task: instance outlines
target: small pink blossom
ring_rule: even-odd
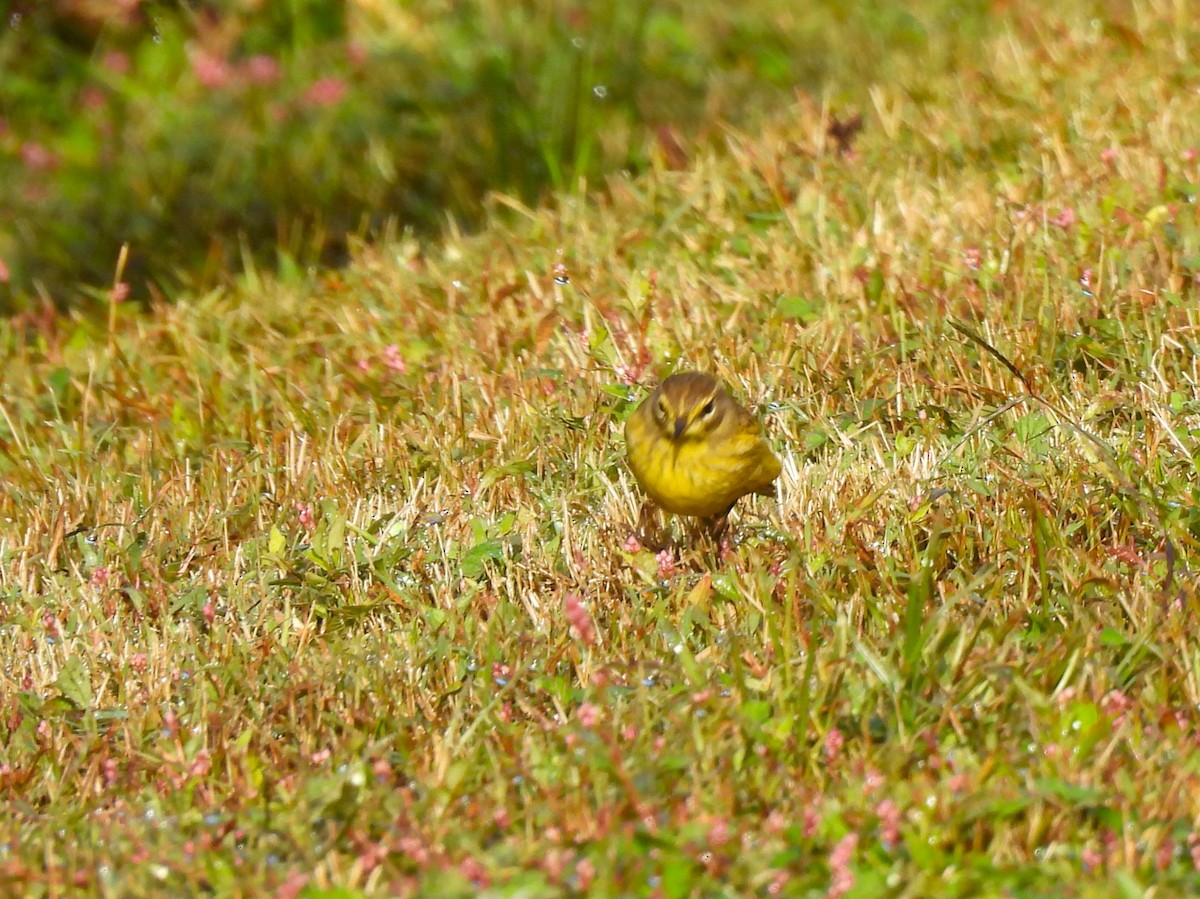
[[[510,818],[508,812],[505,808],[497,808],[492,816],[492,821],[499,829],[504,830],[508,829],[510,822]]]
[[[369,55],[368,51],[364,45],[355,41],[350,41],[346,47],[346,57],[349,63],[356,68],[360,68],[365,65],[369,60]]]
[[[310,532],[314,527],[314,516],[312,507],[309,503],[297,502],[294,506],[300,524],[303,529]]]
[[[276,58],[266,54],[256,54],[248,59],[242,64],[246,79],[253,84],[262,85],[272,84],[280,78],[281,68]]]
[[[1200,157],[1200,151],[1195,147],[1191,147],[1185,150],[1184,150],[1181,156],[1184,161],[1189,163],[1194,162]]]
[[[982,259],[982,251],[977,247],[968,247],[963,254],[964,263],[968,269],[973,271],[977,270],[981,267]]]
[[[579,708],[577,712],[577,717],[580,725],[586,729],[591,729],[599,723],[601,715],[601,710],[595,704],[588,702],[584,702]]]
[[[130,296],[130,285],[125,282],[118,282],[109,290],[109,299],[112,304],[121,304]]]
[[[472,857],[468,857],[461,862],[459,866],[460,873],[470,881],[476,888],[485,888],[491,884],[485,867],[479,860]]]
[[[80,102],[83,108],[90,110],[95,110],[104,108],[107,104],[108,100],[107,94],[100,88],[94,85],[87,85],[82,90],[80,94]]]
[[[583,858],[577,864],[575,870],[575,874],[578,881],[578,888],[580,892],[587,893],[595,878],[596,873],[594,865],[589,858]]]
[[[642,550],[642,546],[636,536],[629,535],[623,545],[624,551],[631,554],[634,554]]]
[[[832,882],[826,894],[827,899],[838,899],[850,891],[854,886],[855,878],[850,866],[859,841],[858,833],[849,833],[836,844],[829,856],[829,865],[832,876]]]
[[[368,373],[371,369],[371,361],[365,357],[357,359],[356,366],[362,373]]]
[[[192,54],[191,62],[193,71],[197,79],[204,87],[215,90],[225,87],[232,79],[233,72],[227,61],[213,54],[203,50],[199,50]]]
[[[832,728],[826,735],[823,746],[824,753],[827,759],[831,761],[835,761],[839,755],[846,740],[838,728]]]
[[[732,838],[731,829],[728,821],[724,819],[718,819],[710,826],[707,838],[709,846],[714,848],[718,848],[729,843]]]
[[[578,594],[568,593],[565,599],[565,608],[567,620],[573,636],[586,646],[590,646],[595,643],[596,635],[591,616]]]
[[[10,279],[10,272],[4,260],[0,259],[0,284],[8,283]]]
[[[869,795],[874,793],[883,786],[885,779],[882,773],[878,769],[870,768],[865,772],[863,786],[864,792]]]
[[[128,73],[130,69],[130,60],[126,53],[114,50],[106,52],[102,58],[102,65],[109,71],[119,75],[123,75]]]
[[[1117,690],[1111,690],[1100,699],[1100,706],[1103,713],[1114,719],[1115,724],[1133,707],[1133,703],[1123,691]]]
[[[1200,871],[1200,834],[1193,832],[1187,837],[1187,845],[1191,861],[1195,870]]]
[[[1086,846],[1081,853],[1081,862],[1085,871],[1092,871],[1101,867],[1104,863],[1104,857],[1101,851],[1093,846]]]
[[[319,766],[323,765],[331,759],[332,753],[330,749],[324,748],[313,753],[310,757],[311,763],[315,766]]]
[[[317,106],[331,106],[339,104],[345,97],[348,91],[348,87],[345,81],[336,77],[327,77],[319,79],[312,84],[305,93],[305,98],[310,105]]]
[[[215,601],[210,594],[202,608],[202,615],[207,625],[211,627],[215,619],[216,610]]]
[[[208,775],[211,770],[211,758],[207,750],[201,750],[191,764],[188,771],[189,776],[193,779],[199,779]]]
[[[400,347],[396,344],[390,344],[383,349],[383,362],[386,368],[401,374],[406,374],[408,371],[407,363],[401,354]]]
[[[391,782],[393,774],[393,770],[389,761],[385,757],[380,757],[373,762],[372,766],[372,770],[377,783],[387,783]]]
[[[777,896],[782,894],[790,879],[789,873],[785,870],[779,870],[769,883],[767,887],[767,893],[771,896]]]
[[[804,812],[802,833],[806,839],[812,839],[817,835],[821,822],[820,814],[813,807],[807,807]]]
[[[1050,220],[1051,224],[1063,229],[1069,229],[1076,224],[1077,218],[1075,210],[1071,207],[1066,207]]]
[[[134,671],[141,672],[145,671],[148,666],[148,658],[146,653],[142,652],[138,652],[133,654],[130,659],[130,666]]]
[[[691,696],[691,702],[694,704],[699,705],[708,701],[712,696],[712,691],[709,687],[702,690],[694,692]]]
[[[106,586],[110,577],[110,570],[105,566],[98,566],[92,573],[89,579],[90,586],[101,588]]]
[[[656,555],[656,559],[658,563],[658,576],[663,579],[667,579],[673,576],[676,572],[677,568],[675,560],[669,550],[663,550]]]
[[[106,786],[110,787],[114,786],[119,778],[119,765],[115,759],[109,758],[103,761],[102,766],[102,773]]]
[[[900,837],[900,830],[901,812],[896,802],[891,799],[884,799],[875,806],[875,814],[879,818],[880,832],[880,838],[886,847],[891,848],[898,844]]]
[[[967,775],[963,773],[957,773],[948,778],[946,782],[949,789],[955,793],[960,793],[966,790],[969,783]]]
[[[1116,148],[1112,147],[1109,147],[1100,152],[1100,160],[1106,165],[1110,167],[1114,165],[1118,157],[1118,152]]]
[[[41,144],[33,141],[27,141],[20,147],[20,154],[23,164],[32,171],[52,171],[58,167],[59,161],[57,156]]]
[[[626,742],[632,742],[638,737],[638,731],[636,727],[632,725],[626,725],[621,731],[621,737]]]
[[[1156,850],[1155,859],[1156,868],[1160,871],[1164,871],[1168,869],[1174,857],[1175,851],[1175,842],[1169,837],[1165,837]]]

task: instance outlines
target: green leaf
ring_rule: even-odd
[[[695,878],[695,865],[689,858],[678,855],[672,855],[665,861],[661,876],[661,887],[663,895],[669,899],[681,899],[690,895]]]
[[[772,715],[773,711],[773,707],[772,703],[762,700],[751,700],[743,703],[741,707],[742,714],[745,719],[755,724],[761,724],[768,720]]]
[[[822,302],[817,301],[803,297],[786,295],[780,297],[776,302],[776,308],[783,317],[797,320],[804,324],[808,324],[818,319],[824,306]]]
[[[503,545],[497,540],[486,540],[478,543],[465,553],[460,562],[460,566],[463,576],[470,578],[477,578],[483,575],[489,563],[502,561],[503,557]]]
[[[526,459],[505,464],[501,466],[491,467],[485,471],[480,480],[480,490],[486,490],[499,481],[507,477],[536,472],[536,463],[530,459]]]
[[[1045,797],[1060,799],[1072,805],[1094,805],[1102,802],[1105,795],[1102,791],[1090,787],[1086,787],[1068,782],[1059,778],[1042,778],[1035,781],[1034,785],[1035,791]]]
[[[90,675],[84,662],[79,656],[73,656],[67,660],[54,684],[65,699],[79,710],[90,708],[93,703],[94,697],[90,680]]]
[[[268,540],[268,553],[275,555],[280,554],[286,546],[286,538],[277,526],[272,526]]]

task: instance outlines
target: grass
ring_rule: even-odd
[[[236,286],[143,311],[115,300],[105,321],[78,314],[25,315],[2,330],[0,535],[0,885],[23,894],[477,895],[1098,896],[1188,895],[1200,887],[1200,680],[1194,633],[1200,407],[1196,367],[1200,94],[1187,50],[1200,36],[1183,3],[1007,5],[973,59],[940,57],[892,82],[863,85],[865,128],[842,153],[825,131],[855,111],[800,97],[752,135],[731,130],[719,152],[701,148],[535,209],[501,196],[481,233],[357,246],[347,269],[267,278],[250,266]],[[759,412],[786,465],[779,502],[742,505],[733,552],[717,566],[688,551],[660,559],[627,543],[640,498],[624,465],[619,426],[648,383],[683,365],[716,370]]]

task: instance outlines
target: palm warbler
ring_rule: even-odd
[[[644,529],[658,507],[673,514],[700,517],[718,542],[727,525],[727,516],[738,499],[748,494],[774,495],[773,483],[781,471],[781,464],[762,437],[760,426],[750,413],[735,401],[717,378],[705,373],[688,372],[671,375],[627,419],[625,434],[630,468],[649,501],[643,506],[639,529]]]

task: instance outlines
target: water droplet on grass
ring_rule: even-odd
[[[598,84],[593,87],[592,92],[597,99],[606,99],[608,94],[607,86],[602,84]]]

